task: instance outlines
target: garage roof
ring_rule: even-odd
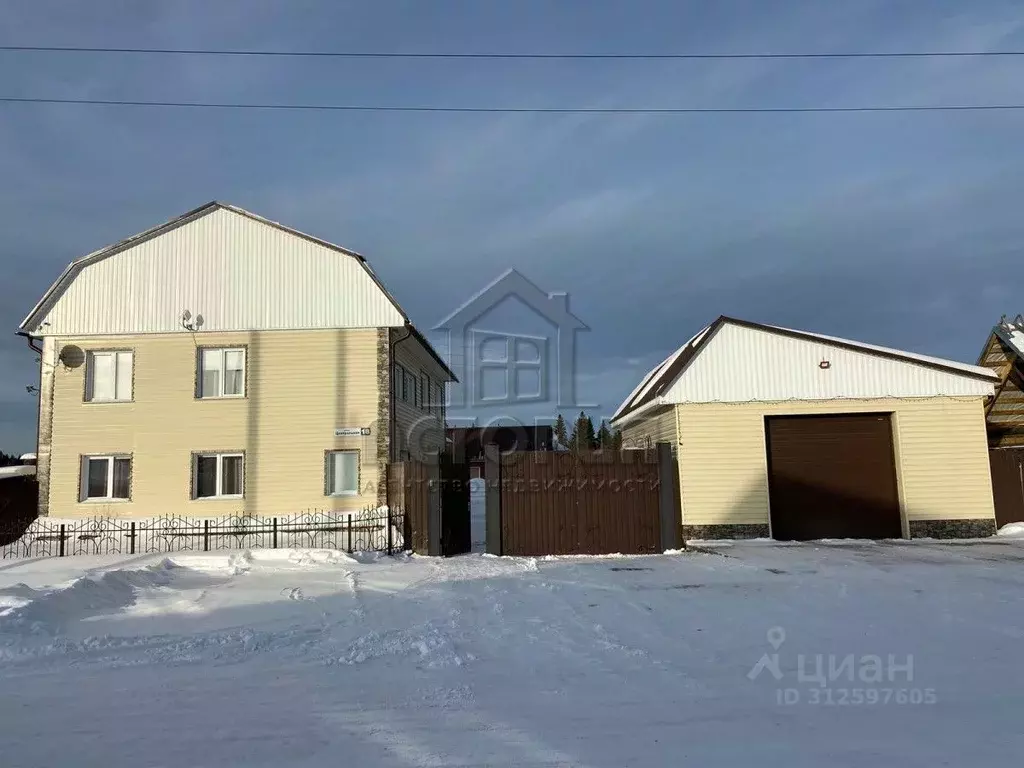
[[[927,396],[991,394],[997,376],[987,368],[845,339],[721,316],[703,329],[651,370],[621,405],[611,420],[621,423],[662,403],[805,399],[829,399],[842,397]],[[817,364],[826,358],[814,359],[814,374],[808,374],[807,360],[824,352],[842,357],[844,365],[825,381]],[[686,386],[675,386],[686,373],[689,377],[696,360],[714,345],[717,359],[705,365],[701,376]],[[747,381],[737,383],[745,370],[758,372]],[[769,375],[794,369],[792,377]],[[837,361],[829,360],[827,370]],[[779,340],[791,342],[780,346]],[[720,349],[724,342],[730,349]]]

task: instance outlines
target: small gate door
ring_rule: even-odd
[[[471,552],[471,538],[470,488],[469,481],[469,465],[466,461],[456,462],[451,454],[446,452],[439,457],[439,471],[441,490],[440,508],[441,516],[441,554],[446,557]]]

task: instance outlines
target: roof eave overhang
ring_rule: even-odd
[[[635,420],[655,409],[667,404],[663,397],[657,397],[649,402],[614,419],[609,423],[613,426],[621,428],[622,426]]]

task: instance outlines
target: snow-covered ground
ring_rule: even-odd
[[[974,543],[719,544],[701,552],[640,558],[353,557],[328,551],[261,551],[198,555],[47,559],[0,562],[0,766],[36,766],[601,766],[1004,766],[1019,764],[1024,748],[1024,540],[1001,538]]]

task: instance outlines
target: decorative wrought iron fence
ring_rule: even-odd
[[[337,549],[349,552],[378,551],[390,554],[405,548],[403,514],[387,508],[371,508],[352,513],[309,511],[289,516],[261,517],[243,515],[209,519],[178,517],[166,517],[138,520],[99,518],[62,521],[39,517],[30,524],[11,527],[0,520],[0,559],[113,554],[137,554],[184,551],[208,551],[230,549],[283,548]]]

